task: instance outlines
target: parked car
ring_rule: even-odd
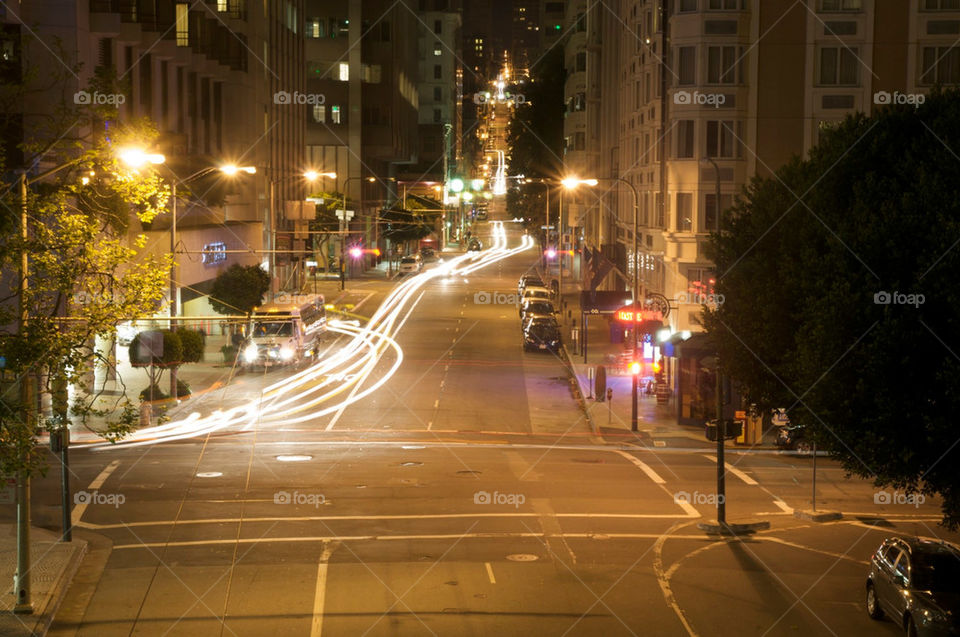
[[[434,262],[438,260],[436,252],[433,247],[426,246],[420,249],[420,257],[424,263]]]
[[[521,329],[525,331],[530,325],[552,325],[559,328],[559,323],[555,314],[540,314],[528,313],[521,319]]]
[[[866,583],[866,607],[870,617],[878,621],[886,616],[903,628],[906,634],[912,637],[960,635],[960,549],[947,543],[914,537],[906,538],[893,537],[885,540],[872,556]]]
[[[475,238],[471,238],[468,243],[468,251],[478,251],[482,250],[482,243],[479,239]]]
[[[801,425],[785,425],[778,428],[776,444],[780,449],[794,450],[800,453],[810,453],[812,450],[812,443],[805,435],[805,427]]]
[[[522,294],[526,286],[545,287],[543,282],[539,275],[535,274],[526,274],[521,277],[518,283],[518,294]]]
[[[541,299],[529,299],[521,303],[520,308],[520,313],[521,321],[527,314],[550,315],[556,314],[556,310],[551,302]]]
[[[412,255],[401,258],[399,266],[399,273],[419,273],[423,267],[423,261],[419,255]]]
[[[523,292],[520,297],[520,308],[517,309],[521,311],[523,306],[527,301],[538,300],[552,302],[552,295],[548,289],[529,286],[523,290]]]
[[[534,323],[527,328],[523,333],[523,346],[525,351],[537,350],[546,351],[556,351],[560,348],[561,342],[561,337],[559,327],[554,325],[546,324]]]

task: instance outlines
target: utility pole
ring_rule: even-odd
[[[715,371],[716,375],[716,411],[717,433],[717,517],[719,525],[725,526],[725,453],[726,426],[723,417],[723,389],[719,353],[716,357]]]

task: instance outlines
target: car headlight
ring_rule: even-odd
[[[279,353],[281,359],[285,361],[289,361],[293,358],[295,353],[293,349],[289,347],[285,346],[280,348]]]
[[[922,614],[926,623],[947,623],[947,618],[946,614],[940,611],[931,609],[924,609]]]
[[[243,351],[243,356],[245,361],[249,363],[253,362],[257,359],[258,355],[258,345],[251,343]]]

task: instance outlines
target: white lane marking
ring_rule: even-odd
[[[119,460],[114,460],[87,486],[87,491],[96,491],[103,485],[106,480],[120,464]],[[89,503],[90,498],[88,496],[84,501],[77,503],[72,512],[71,517],[71,524],[76,527],[81,521],[83,515]]]
[[[617,450],[617,453],[627,459],[636,466],[640,468],[651,480],[657,484],[665,484],[665,480],[660,476],[648,465],[635,457],[622,450]]]
[[[437,399],[434,404],[434,408],[437,409],[439,405],[439,399]]]
[[[311,637],[320,637],[322,634],[326,584],[328,568],[328,562],[333,550],[331,545],[327,544],[324,548],[320,557],[318,568],[318,573],[314,603],[313,610],[313,618],[311,628]]]
[[[793,513],[793,508],[788,506],[784,501],[779,499],[775,499],[773,503],[786,513]]]
[[[758,485],[757,481],[756,481],[744,472],[725,462],[726,471],[741,479],[746,485]],[[716,464],[716,458],[707,454],[702,455]]]
[[[658,533],[567,533],[554,535],[538,532],[495,533],[484,532],[480,533],[452,534],[398,535],[379,536],[375,535],[341,536],[322,536],[262,537],[146,543],[115,545],[113,550],[128,549],[175,547],[239,544],[269,544],[274,543],[372,541],[392,540],[409,541],[443,541],[468,539],[545,538],[553,537],[583,539],[594,539],[601,541],[612,539],[658,539],[663,535]],[[701,534],[669,535],[670,539],[703,540],[705,536]]]
[[[684,499],[680,498],[674,498],[674,502],[680,506],[684,511],[688,517],[701,517],[699,512],[689,502]]]
[[[223,518],[163,520],[109,524],[80,523],[80,526],[92,529],[118,529],[169,525],[210,524],[292,522],[333,521],[439,520],[446,519],[503,518],[536,518],[540,514],[523,512],[506,512],[502,513],[461,513],[439,514],[383,515],[308,516]],[[681,519],[689,516],[669,514],[599,513],[555,513],[557,518],[613,519]],[[253,500],[236,500],[234,501],[204,501],[209,503],[233,505]],[[255,501],[269,503],[274,501],[264,499]]]
[[[496,584],[496,580],[493,572],[492,567],[490,562],[485,562],[486,571],[487,571],[488,578],[491,584]]]

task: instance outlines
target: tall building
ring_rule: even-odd
[[[419,18],[405,6],[378,0],[345,3],[332,0],[306,0],[306,42],[307,94],[321,96],[306,115],[306,162],[317,171],[337,173],[336,183],[324,188],[348,193],[355,215],[349,226],[352,235],[346,240],[372,246],[378,242],[377,212],[388,197],[388,180],[417,160],[419,104],[417,39],[407,36],[418,31]],[[344,251],[327,242],[323,259],[328,261]]]
[[[908,0],[892,3],[869,0],[818,0],[788,6],[773,0],[670,0],[666,24],[669,46],[665,48],[658,0],[615,0],[600,11],[583,0],[567,0],[565,162],[568,172],[602,179],[599,187],[588,193],[579,193],[570,213],[587,247],[604,247],[608,254],[624,253],[628,280],[636,263],[646,291],[665,295],[672,308],[667,321],[674,332],[699,331],[700,304],[691,301],[712,291],[717,275],[704,250],[710,232],[716,228],[719,216],[754,175],[768,176],[795,155],[804,156],[817,142],[821,131],[848,115],[928,92],[935,85],[960,85],[960,53],[953,47],[960,32],[960,6],[949,0]],[[615,179],[627,180],[639,194],[638,253],[634,254],[632,190]],[[603,286],[620,290],[625,281],[610,274]],[[687,416],[682,395],[678,410],[682,418]]]
[[[272,245],[284,203],[303,199],[303,185],[282,177],[303,167],[303,106],[278,102],[275,97],[280,91],[302,91],[302,0],[262,4],[228,0],[211,4],[122,2],[118,0],[63,1],[41,0],[0,12],[3,31],[3,55],[9,69],[20,65],[29,90],[22,104],[23,117],[18,130],[5,131],[5,141],[43,139],[46,119],[69,100],[91,99],[91,81],[96,74],[115,75],[123,90],[119,108],[120,121],[148,116],[161,132],[157,149],[168,159],[158,170],[168,182],[178,183],[177,254],[182,315],[212,314],[205,295],[217,273],[234,263],[273,265],[266,248]],[[257,167],[258,173],[229,180],[189,180],[195,172],[226,162]],[[170,215],[159,215],[148,233],[151,252],[170,251]],[[69,131],[78,141],[90,134],[105,134],[110,122],[93,122],[90,129]],[[51,89],[47,73],[62,75],[63,81]]]

